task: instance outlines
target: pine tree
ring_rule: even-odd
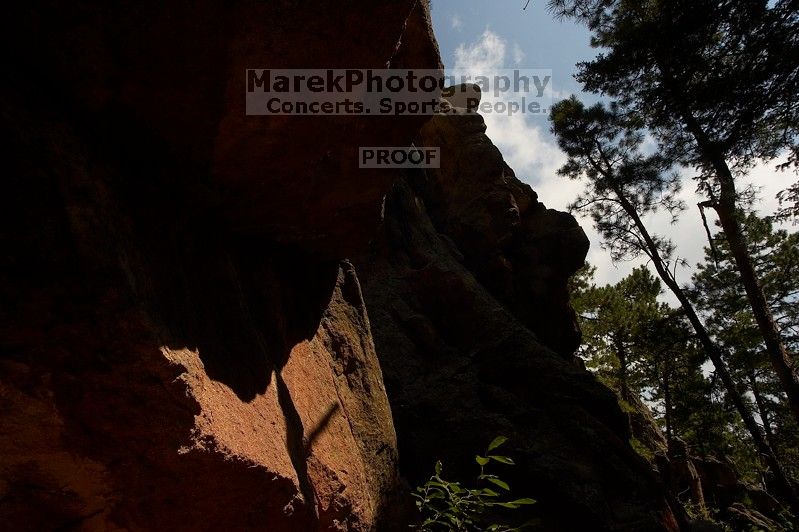
[[[588,367],[597,372],[601,379],[613,389],[617,390],[623,400],[628,401],[632,395],[639,396],[647,383],[641,372],[644,366],[644,361],[657,346],[643,333],[652,323],[663,317],[665,310],[663,304],[656,300],[662,290],[659,280],[652,276],[646,268],[635,268],[630,275],[614,285],[584,287],[580,290],[574,290],[573,306],[580,316],[583,341],[579,354],[586,359]]]
[[[699,188],[707,195],[706,205],[715,209],[771,363],[780,381],[795,417],[799,422],[799,379],[770,310],[742,229],[737,179],[756,163],[773,160],[786,151],[796,154],[799,149],[799,7],[797,0],[550,0],[550,8],[560,17],[571,17],[587,25],[592,32],[592,45],[605,49],[595,60],[580,64],[578,78],[587,90],[616,98],[622,109],[640,116],[658,141],[661,154],[699,170]]]
[[[692,298],[706,317],[710,331],[730,354],[729,365],[736,370],[738,379],[746,384],[757,411],[767,439],[793,473],[797,471],[797,449],[799,445],[796,422],[785,408],[784,394],[769,364],[765,349],[727,242],[722,238],[716,237],[715,251],[706,248],[705,263],[699,264],[693,279],[694,287]],[[742,215],[743,226],[758,275],[763,281],[763,289],[785,345],[795,352],[799,344],[799,234],[775,229],[770,221],[751,214]]]
[[[553,131],[560,147],[569,158],[558,174],[573,179],[586,178],[586,189],[570,207],[589,215],[614,259],[646,255],[662,281],[678,300],[700,343],[713,364],[727,396],[738,412],[757,449],[772,470],[781,496],[790,504],[795,515],[799,516],[799,500],[779,461],[757,423],[748,404],[724,361],[722,350],[713,339],[685,291],[678,283],[673,272],[673,247],[670,241],[651,234],[643,221],[643,215],[663,209],[675,216],[682,206],[675,198],[680,182],[669,170],[669,161],[660,153],[646,155],[642,153],[643,134],[635,115],[620,112],[618,108],[606,109],[601,103],[588,108],[573,97],[553,106],[550,117]]]

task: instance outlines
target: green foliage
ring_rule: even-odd
[[[621,396],[621,359],[628,364],[625,377],[629,395],[645,400],[664,431],[669,427],[672,437],[685,441],[694,456],[723,458],[733,463],[745,482],[763,487],[763,478],[769,473],[751,444],[750,436],[726,397],[723,389],[680,311],[658,301],[659,286],[648,272],[639,268],[616,284],[597,286],[593,283],[594,268],[588,265],[570,281],[572,301],[583,331],[583,345],[578,353],[586,359],[586,366]],[[784,395],[768,361],[726,241],[716,235],[715,254],[707,248],[705,261],[697,266],[694,283],[688,290],[714,338],[724,349],[724,358],[730,371],[745,392],[744,399],[758,415],[787,470],[795,477],[799,474],[799,431],[785,403]],[[799,234],[775,229],[769,221],[749,215],[744,218],[744,227],[759,274],[764,280],[764,289],[787,345],[796,351],[799,339]],[[634,437],[630,445],[645,458],[652,452]],[[621,409],[630,412],[635,411],[628,401],[620,399]],[[611,341],[614,336],[624,338],[622,343]],[[617,347],[623,346],[625,353],[620,358]]]
[[[584,357],[589,368],[595,370],[610,387],[618,391],[624,400],[631,391],[638,396],[645,383],[653,351],[659,350],[664,338],[649,333],[648,329],[659,320],[668,319],[672,310],[657,300],[661,290],[661,283],[644,267],[634,269],[632,273],[617,284],[600,287],[589,285],[583,279],[581,288],[573,287],[572,303],[580,319],[583,336],[583,343],[578,354]]]
[[[779,208],[774,217],[780,221],[787,221],[791,220],[796,224],[799,220],[799,182],[798,182],[779,192],[776,196],[779,202]],[[793,156],[791,163],[788,163],[788,166],[793,165],[799,170],[799,148],[797,148]]]
[[[799,472],[799,428],[787,408],[784,393],[772,370],[760,335],[726,240],[715,235],[715,251],[705,249],[705,261],[697,266],[693,279],[692,299],[705,316],[709,327],[728,355],[728,364],[738,381],[744,385],[770,440],[781,455],[787,469],[795,475]],[[775,229],[770,221],[749,214],[742,217],[743,225],[757,272],[785,345],[795,354],[799,348],[799,234]]]
[[[688,444],[693,454],[705,457],[729,457],[752,479],[757,479],[760,464],[749,444],[748,437],[732,406],[727,403],[722,388],[707,364],[706,354],[697,343],[690,327],[680,310],[658,300],[661,284],[644,268],[638,268],[617,283],[598,287],[593,282],[593,269],[589,266],[577,274],[571,283],[572,299],[583,333],[583,343],[578,354],[584,358],[587,367],[620,396],[619,403],[623,411],[635,413],[632,400],[644,400],[668,438],[680,438]],[[630,445],[643,456],[649,458],[652,451],[634,437]]]
[[[752,191],[738,189],[738,180],[755,165],[789,154],[783,169],[799,169],[799,30],[797,0],[549,0],[550,8],[557,16],[574,19],[590,28],[593,46],[601,50],[594,60],[579,64],[577,77],[585,90],[615,100],[611,105],[586,107],[573,97],[552,107],[552,129],[568,159],[559,174],[574,179],[585,179],[587,187],[571,208],[590,216],[615,261],[646,254],[660,277],[681,303],[682,310],[652,307],[653,314],[638,316],[623,300],[624,284],[596,288],[580,278],[573,285],[581,293],[574,299],[587,337],[582,353],[601,378],[622,393],[637,394],[651,405],[669,433],[687,440],[692,452],[734,460],[750,481],[772,489],[798,513],[799,503],[786,476],[797,475],[797,379],[788,360],[799,348],[797,237],[774,231],[767,222],[744,215]],[[703,206],[716,210],[724,238],[716,238],[717,253],[709,253],[693,280],[694,288],[681,288],[675,277],[673,244],[646,231],[645,215],[660,210],[677,217],[682,207],[675,199],[680,183],[671,171],[676,164],[694,168]],[[799,183],[780,193],[780,220],[797,215]],[[655,142],[655,150],[643,150],[645,133]],[[793,417],[786,404],[789,396],[794,406]],[[685,314],[697,338],[685,325]],[[640,290],[635,297],[648,298]]]
[[[571,18],[586,25],[592,31],[592,45],[603,50],[594,60],[578,64],[578,78],[587,90],[615,98],[626,111],[631,111],[642,117],[669,157],[706,169],[713,151],[743,171],[759,160],[769,160],[785,149],[796,152],[799,109],[796,100],[799,89],[796,60],[789,59],[799,52],[799,13],[793,0],[550,0],[550,7],[556,15]],[[713,178],[711,171],[705,177]]]
[[[590,217],[603,239],[602,246],[608,250],[614,260],[625,260],[645,254],[651,257],[654,247],[665,261],[669,260],[673,247],[671,242],[656,235],[644,235],[644,229],[636,218],[642,218],[654,212],[668,212],[674,220],[685,207],[678,197],[681,182],[671,169],[673,162],[659,153],[648,155],[642,151],[644,136],[640,121],[633,116],[622,112],[614,105],[606,107],[600,103],[587,108],[573,96],[554,105],[549,116],[559,146],[568,156],[567,162],[558,170],[558,175],[577,180],[585,178],[586,189],[569,206],[569,210],[579,212]],[[654,245],[649,246],[646,241],[650,236]]]
[[[769,220],[749,214],[742,217],[742,225],[747,237],[751,254],[765,294],[770,304],[772,314],[777,322],[784,341],[791,351],[796,352],[799,347],[799,234],[775,229]],[[755,351],[762,350],[760,337],[727,241],[718,234],[714,236],[715,252],[705,249],[705,261],[697,266],[697,271],[693,278],[695,289],[692,293],[698,307],[707,313],[709,326],[726,341],[730,348],[749,351],[751,355],[756,356]]]
[[[633,437],[630,440],[631,447],[641,456],[649,462],[653,462],[655,457],[653,451],[646,446],[642,443],[637,438]]]
[[[417,530],[424,531],[476,531],[507,532],[520,530],[520,528],[488,521],[495,517],[499,509],[516,509],[536,503],[532,498],[509,499],[510,486],[497,475],[488,473],[486,469],[492,462],[511,466],[515,464],[511,458],[494,452],[508,440],[503,436],[498,436],[489,444],[484,455],[475,455],[475,461],[479,467],[479,473],[475,479],[474,488],[465,487],[460,482],[445,480],[442,476],[443,467],[440,461],[436,462],[434,475],[413,493],[423,521]]]

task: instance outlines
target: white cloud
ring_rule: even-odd
[[[451,27],[457,31],[461,31],[463,27],[463,22],[461,18],[458,14],[454,14],[451,18]]]
[[[518,43],[514,43],[513,48],[513,58],[514,64],[519,65],[524,59],[525,55]]]
[[[520,113],[511,115],[495,113],[483,114],[487,129],[487,134],[498,147],[506,160],[520,178],[534,185],[545,179],[552,179],[557,169],[566,160],[548,133],[548,126],[544,117]],[[507,42],[493,31],[486,29],[475,43],[467,44],[460,44],[455,51],[454,71],[468,73],[473,75],[494,76],[506,66]],[[506,102],[512,99],[513,94],[483,94],[482,101]]]
[[[683,187],[679,195],[687,207],[675,224],[671,224],[670,218],[665,214],[651,215],[644,220],[650,232],[670,238],[676,245],[676,256],[686,261],[687,265],[676,269],[677,279],[680,284],[688,284],[697,264],[704,259],[704,248],[709,246],[697,204],[706,198],[696,194],[696,184],[692,177],[694,172],[686,170],[681,173]],[[750,183],[759,189],[759,199],[754,208],[762,216],[773,214],[779,206],[775,194],[797,180],[795,174],[775,171],[777,162],[759,164],[739,181],[739,190]],[[630,273],[634,267],[647,264],[647,258],[640,258],[627,262],[613,263],[608,253],[600,247],[601,239],[594,229],[590,219],[578,217],[579,221],[591,240],[591,248],[587,260],[597,267],[596,280],[598,284],[614,283]],[[583,182],[565,181],[562,177],[544,181],[535,187],[542,201],[550,207],[563,210],[571,199],[583,189]],[[715,234],[719,229],[715,224],[717,217],[712,209],[704,209],[711,231]],[[663,299],[676,306],[678,301],[669,293],[665,293]],[[650,265],[650,270],[655,273],[654,268]]]
[[[488,75],[502,69],[504,66],[505,59],[506,41],[488,28],[482,34],[477,42],[468,45],[464,43],[459,44],[455,51],[455,70],[463,70]]]
[[[583,189],[583,183],[557,176],[556,171],[566,160],[549,131],[549,125],[544,116],[525,114],[506,115],[493,113],[483,115],[487,128],[486,133],[497,146],[518,177],[532,186],[539,195],[539,200],[551,208],[564,210]],[[702,199],[696,195],[692,171],[684,171],[683,190],[679,194],[689,208],[673,226],[668,215],[652,215],[646,220],[651,232],[669,237],[677,244],[677,256],[687,261],[688,266],[677,270],[677,278],[680,283],[688,283],[695,265],[703,259],[703,248],[708,244],[697,206]],[[454,71],[492,76],[506,66],[508,46],[506,40],[487,28],[475,42],[459,44],[455,52]],[[613,264],[609,253],[601,248],[601,239],[594,229],[590,219],[576,216],[591,241],[591,247],[587,260],[597,267],[596,282],[600,284],[613,283],[628,275],[633,268],[647,263],[645,258]],[[774,171],[775,163],[757,165],[741,183],[753,183],[762,188],[760,202],[756,209],[762,214],[772,214],[777,208],[776,193],[796,181],[796,174]],[[482,94],[483,101],[508,100],[509,95]],[[654,139],[646,137],[644,149],[650,151],[655,149]],[[715,219],[712,211],[706,211],[712,231],[718,230],[713,226]],[[676,305],[674,298],[666,296],[666,300]],[[516,45],[510,51],[516,60]],[[557,94],[555,100],[566,96]]]

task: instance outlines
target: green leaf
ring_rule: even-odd
[[[440,475],[442,471],[442,465],[441,461],[437,461],[435,465],[435,471],[436,475]]]
[[[487,478],[488,481],[503,489],[507,491],[511,490],[510,489],[509,485],[505,482],[497,478]]]
[[[511,502],[498,502],[496,503],[489,503],[489,505],[495,505],[507,508],[513,509],[517,509],[519,506]]]
[[[482,456],[477,455],[476,457],[475,455],[475,459],[478,465],[483,466],[487,465],[490,461],[490,459]]]
[[[481,494],[491,497],[496,497],[500,494],[488,488],[485,488],[481,490]]]
[[[507,438],[503,436],[497,436],[489,445],[487,449],[487,453],[497,448],[503,444],[507,441]]]
[[[512,503],[510,504],[521,505],[531,505],[536,503],[535,499],[529,498],[522,498],[513,501],[509,501]]]
[[[488,458],[492,459],[498,462],[509,465],[515,465],[514,461],[510,458],[505,456],[493,455],[489,455]]]

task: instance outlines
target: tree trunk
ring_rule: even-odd
[[[777,451],[770,420],[760,389],[755,376],[754,370],[750,370],[748,377],[750,382],[750,387],[761,418],[765,434],[768,441],[774,451]]]
[[[620,339],[620,335],[614,335],[614,342],[619,363],[619,385],[621,398],[625,401],[629,402],[629,390],[627,380],[627,358],[624,344],[622,339]]]
[[[655,243],[634,207],[624,194],[623,190],[616,188],[614,192],[622,207],[634,223],[644,241],[647,252],[659,276],[679,301],[695,331],[700,342],[711,360],[724,387],[728,398],[734,405],[752,438],[756,448],[774,476],[776,484],[784,501],[788,503],[794,515],[799,519],[799,498],[776,455],[764,437],[752,414],[735,384],[721,356],[721,350],[712,339],[687,296],[669,271]]]
[[[674,98],[685,126],[697,143],[698,150],[705,162],[711,166],[717,177],[719,188],[719,198],[714,204],[723,231],[727,240],[754,316],[763,339],[772,365],[788,398],[789,405],[795,419],[799,422],[799,380],[792,366],[791,359],[782,341],[753,265],[739,219],[737,208],[737,195],[735,181],[723,154],[696,119],[680,93],[674,90],[676,84],[669,74],[668,63],[661,60],[666,85]]]
[[[670,456],[672,450],[672,442],[673,438],[672,425],[672,419],[671,384],[671,370],[670,357],[667,352],[664,357],[663,383],[664,389],[664,416],[667,446],[667,450]]]
[[[689,486],[691,493],[692,502],[698,507],[700,515],[704,518],[708,517],[706,502],[704,498],[703,490],[701,482],[701,478],[698,473],[695,466],[688,455],[685,459],[689,480]]]
[[[772,365],[787,396],[789,405],[795,419],[799,424],[799,380],[792,366],[791,359],[783,343],[758,279],[747,246],[736,207],[736,193],[734,180],[725,161],[717,159],[714,163],[720,187],[720,197],[715,206],[723,231],[728,242],[748,298],[754,316],[763,339]]]

